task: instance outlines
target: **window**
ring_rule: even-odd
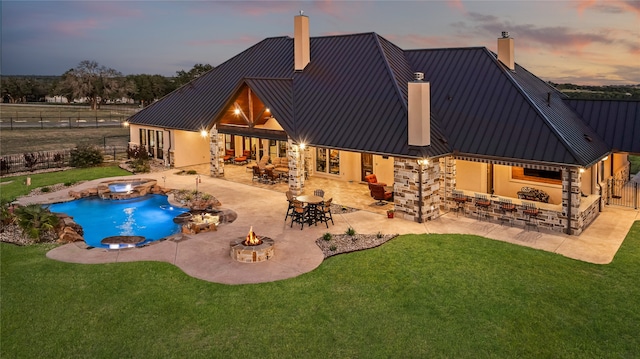
[[[148,149],[149,155],[152,159],[154,157],[155,149],[154,150],[155,145],[154,136],[154,131],[152,130],[148,130],[148,139],[149,147]]]
[[[146,146],[147,141],[146,140],[146,131],[144,129],[140,129],[139,132],[140,141],[140,145],[141,147]]]
[[[561,171],[555,171],[534,169],[518,167],[512,167],[512,178],[514,179],[530,181],[543,183],[554,184],[562,184],[562,175]]]
[[[163,131],[156,131],[157,154],[157,156],[158,159],[163,159]]]
[[[340,162],[339,151],[330,149],[320,148],[316,148],[316,172],[326,173],[338,175],[340,172]]]

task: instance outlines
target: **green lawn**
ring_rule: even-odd
[[[74,183],[86,180],[91,180],[108,177],[130,175],[131,173],[120,168],[116,165],[106,165],[101,167],[81,168],[73,169],[62,171],[42,173],[0,178],[0,199],[7,201],[13,201],[18,197],[28,194],[31,189],[41,187],[62,183]],[[31,177],[31,186],[27,187],[25,183],[27,177]]]
[[[640,222],[635,223],[611,265],[588,264],[545,252],[470,235],[404,235],[378,248],[329,258],[314,271],[293,279],[254,285],[220,285],[191,278],[169,263],[147,262],[88,265],[61,263],[44,257],[51,245],[21,247],[1,243],[1,336],[0,357],[5,358],[316,358],[486,358],[633,358],[640,352]]]

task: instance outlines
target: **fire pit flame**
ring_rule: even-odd
[[[250,230],[244,242],[244,245],[251,246],[256,246],[262,244],[262,240],[257,237],[253,231],[252,225],[250,229]]]

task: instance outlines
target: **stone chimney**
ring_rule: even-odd
[[[411,146],[426,146],[430,145],[430,82],[423,82],[424,74],[420,72],[415,72],[414,77],[415,81],[408,83],[408,144]]]
[[[302,71],[310,61],[310,46],[309,23],[309,17],[302,15],[302,11],[300,11],[300,15],[294,16],[294,71]]]
[[[502,32],[502,37],[498,39],[498,60],[506,66],[513,71],[515,70],[514,43],[514,39],[509,37],[509,33],[505,31]]]

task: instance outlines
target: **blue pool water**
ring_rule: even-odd
[[[51,212],[65,213],[74,218],[74,221],[83,227],[85,241],[89,246],[106,248],[110,246],[101,244],[102,239],[112,236],[144,236],[146,239],[145,243],[157,240],[179,232],[180,226],[173,222],[173,218],[182,213],[188,211],[188,209],[177,207],[172,207],[168,202],[166,196],[153,194],[137,198],[122,200],[104,200],[97,197],[89,197],[63,203],[53,204],[48,207]]]

